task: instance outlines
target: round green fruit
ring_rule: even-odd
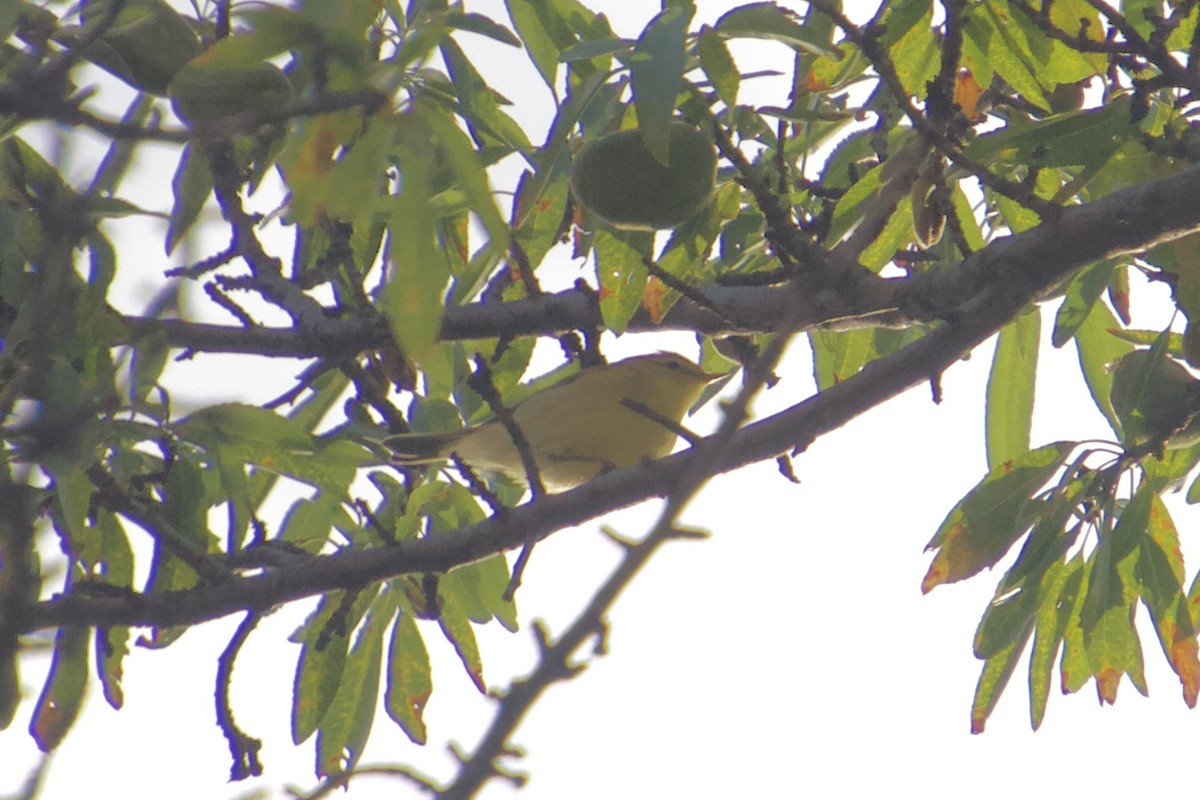
[[[215,67],[197,63],[193,61],[179,70],[169,87],[169,94],[174,110],[184,121],[193,126],[226,119],[243,114],[264,114],[280,108],[291,98],[292,90],[291,83],[283,72],[272,64],[264,63],[248,67]]]
[[[717,157],[713,144],[696,128],[683,122],[673,122],[669,132],[669,164],[663,166],[646,147],[639,130],[627,130],[605,135],[586,145],[574,158],[570,177],[573,194],[586,207],[615,228],[630,230],[651,230],[672,228],[695,216],[708,202],[714,189]]]
[[[1135,350],[1120,358],[1113,367],[1110,401],[1123,429],[1123,440],[1128,447],[1149,443],[1165,443],[1166,450],[1190,446],[1200,441],[1200,416],[1195,413],[1200,397],[1200,382],[1180,363],[1168,357],[1152,358],[1150,350]]]

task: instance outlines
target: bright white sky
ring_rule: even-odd
[[[1036,785],[1035,796],[1152,794],[1179,789],[1178,767],[1193,762],[1200,721],[1188,713],[1149,627],[1142,638],[1152,696],[1144,700],[1126,681],[1116,707],[1100,710],[1091,684],[1072,698],[1054,694],[1042,731],[1031,733],[1021,667],[983,736],[969,735],[969,708],[980,665],[971,655],[971,637],[998,575],[992,572],[922,597],[918,587],[929,562],[922,549],[952,504],[984,474],[982,403],[991,344],[944,375],[945,402],[934,406],[923,386],[822,440],[795,462],[801,485],[790,485],[768,463],[717,479],[689,510],[684,521],[712,531],[712,540],[669,545],[624,595],[610,618],[609,655],[595,660],[581,676],[550,691],[515,736],[532,780],[521,798],[699,797],[865,797],[915,791],[925,798],[1007,798]],[[227,785],[228,751],[212,714],[215,660],[237,621],[222,620],[193,631],[165,652],[136,650],[126,663],[126,708],[114,713],[94,689],[83,714],[52,763],[42,797],[52,800],[85,795],[192,798],[283,797],[282,786],[312,787],[313,743],[292,747],[287,723],[297,648],[284,640],[309,606],[282,610],[264,621],[238,659],[233,703],[241,727],[265,741],[266,779]],[[493,625],[479,632],[487,681],[498,689],[531,667],[535,654],[529,622],[542,617],[553,632],[566,626],[616,561],[617,553],[593,524],[555,535],[539,546],[517,598],[524,630],[513,636]],[[474,691],[447,644],[430,630],[436,687],[427,712],[431,746],[414,747],[380,712],[363,763],[400,762],[445,779],[454,767],[442,744],[453,739],[469,752],[491,718],[492,704]],[[1109,434],[1081,388],[1073,349],[1044,353],[1033,443]],[[476,57],[500,67],[488,73],[539,141],[551,114],[549,93],[521,55],[463,35]],[[253,376],[232,377],[216,358],[202,357],[177,366],[176,391],[203,397],[265,399],[279,392],[256,363]],[[15,790],[37,753],[26,732],[30,702],[9,731],[0,733],[0,793]],[[799,341],[781,368],[782,383],[758,403],[759,415],[790,405],[813,390],[806,345]],[[145,252],[145,272],[126,289],[142,298],[169,264],[161,255],[161,233],[142,224],[131,244]],[[595,0],[622,36],[636,36],[653,12],[652,4]],[[784,47],[758,42],[734,51],[742,72],[791,63]],[[690,353],[688,339],[641,336],[613,343],[609,355],[669,347]],[[387,779],[359,779],[351,797],[419,797],[419,792]],[[606,520],[625,535],[641,535],[655,508],[644,506]],[[36,698],[49,659],[26,660],[23,687]],[[1186,549],[1200,515],[1173,501]],[[172,163],[151,170],[153,192],[167,194]],[[732,4],[703,1],[697,21],[711,22]],[[467,8],[504,19],[501,2],[466,2]],[[481,795],[491,800],[518,795],[495,781]],[[715,424],[711,407],[692,421],[699,431]],[[580,274],[580,265],[563,263],[563,284]],[[272,373],[284,381],[297,367],[283,364]],[[1145,327],[1164,324],[1161,315],[1134,320]]]

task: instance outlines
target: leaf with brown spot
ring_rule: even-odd
[[[1185,701],[1191,707],[1195,706],[1200,689],[1200,659],[1195,622],[1183,590],[1184,568],[1177,529],[1159,495],[1153,493],[1146,534],[1141,544],[1135,573],[1142,602],[1149,612],[1158,638],[1168,662],[1180,680]]]
[[[1026,531],[1042,512],[1043,504],[1032,498],[1059,468],[1074,446],[1068,442],[1057,442],[1030,451],[995,468],[951,510],[926,549],[937,551],[922,584],[922,591],[926,593],[936,586],[967,578],[996,563]]]

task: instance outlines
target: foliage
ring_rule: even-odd
[[[541,663],[499,701],[495,725],[441,794],[465,798],[497,773],[516,721],[549,685],[572,674],[573,654],[598,628],[611,599],[662,543],[686,536],[675,515],[710,476],[753,462],[795,456],[823,434],[926,380],[998,333],[985,414],[989,471],[935,533],[925,592],[1009,561],[973,642],[983,666],[971,716],[979,731],[1027,650],[1033,726],[1043,719],[1055,663],[1065,692],[1093,682],[1102,701],[1114,702],[1122,676],[1146,692],[1135,606],[1142,603],[1189,706],[1200,692],[1196,599],[1162,495],[1187,483],[1200,449],[1167,445],[1200,411],[1197,392],[1181,388],[1175,430],[1122,430],[1142,414],[1124,391],[1111,402],[1109,364],[1140,345],[1200,367],[1200,190],[1196,3],[897,0],[859,26],[832,0],[813,0],[801,11],[756,1],[699,26],[688,0],[668,0],[634,40],[578,0],[507,0],[507,21],[435,0],[196,4],[186,14],[161,0],[68,3],[13,0],[0,7],[0,401],[5,422],[0,498],[0,722],[12,724],[23,701],[18,667],[37,631],[55,631],[50,678],[27,710],[30,734],[49,753],[68,735],[93,676],[116,708],[134,626],[150,628],[145,644],[165,648],[191,625],[242,611],[246,618],[222,657],[216,694],[236,779],[260,773],[259,742],[238,728],[227,693],[233,662],[261,615],[286,602],[316,601],[299,631],[292,730],[296,744],[315,738],[318,778],[349,781],[376,716],[374,687],[384,687],[384,712],[420,745],[433,681],[420,619],[435,619],[480,691],[485,691],[475,625],[519,626],[514,597],[534,543],[563,527],[654,496],[668,498],[659,525],[635,544],[578,622],[556,636],[540,630]],[[463,480],[388,468],[378,433],[463,425],[518,400],[536,336],[555,337],[572,362],[598,362],[598,331],[694,330],[708,369],[745,368],[721,428],[674,457],[608,474],[565,494],[523,496],[517,486],[462,472]],[[634,129],[660,162],[679,119],[703,131],[720,153],[717,188],[701,210],[665,235],[614,229],[570,198],[571,153],[611,132]],[[1114,442],[1030,442],[1043,308],[1053,309],[1052,347],[1075,347],[1092,400],[1113,426]],[[188,404],[161,376],[181,352],[305,359],[307,367],[268,404]],[[150,307],[133,312],[117,287],[138,265],[108,235],[114,218],[165,219],[164,250],[181,255],[205,213],[219,212],[229,245],[169,272]],[[465,43],[476,36],[525,51],[555,102],[545,131],[523,129]],[[818,392],[773,417],[746,424],[746,406],[795,336],[810,341]],[[749,104],[735,44],[765,39],[790,48],[789,92],[772,104]],[[1133,271],[1170,286],[1183,331],[1130,330]],[[49,126],[107,142],[96,172],[80,177],[41,153]],[[178,159],[168,208],[136,194],[137,157],[148,147],[170,147]],[[545,269],[565,251],[592,258],[592,284],[553,294],[540,288]],[[248,209],[278,179],[288,202],[266,217]],[[134,531],[153,539],[148,578],[136,580]],[[497,164],[522,164],[517,185],[492,186]],[[202,286],[208,308],[185,313],[178,294]],[[267,242],[271,225],[292,236],[290,250]],[[299,484],[282,514],[270,501]],[[512,570],[503,552],[522,549]]]

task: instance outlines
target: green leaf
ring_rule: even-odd
[[[697,41],[696,47],[701,66],[721,101],[730,109],[736,107],[740,80],[740,73],[725,43],[714,29],[706,28]]]
[[[974,656],[981,660],[987,660],[1004,651],[1017,641],[1027,638],[1041,599],[1036,584],[1029,588],[1022,586],[1010,591],[999,588],[977,627],[973,643]]]
[[[1030,656],[1029,681],[1031,726],[1035,731],[1039,728],[1044,716],[1049,696],[1054,660],[1062,644],[1068,618],[1075,604],[1082,575],[1083,559],[1077,556],[1064,564],[1051,566],[1043,580],[1044,592],[1035,620],[1035,636]]]
[[[1098,694],[1102,703],[1115,703],[1121,677],[1132,670],[1139,660],[1139,648],[1132,618],[1132,609],[1122,605],[1116,605],[1105,610],[1090,628],[1084,631],[1088,658],[1096,680]]]
[[[1109,399],[1113,376],[1107,371],[1107,366],[1135,348],[1113,335],[1110,331],[1119,330],[1121,326],[1104,303],[1096,303],[1084,321],[1077,329],[1074,338],[1083,375],[1096,405],[1108,420],[1115,434],[1119,436],[1121,427]]]
[[[138,142],[134,139],[114,138],[111,143],[87,191],[94,197],[112,194],[126,175],[135,158]],[[131,103],[121,118],[121,124],[133,127],[143,127],[151,117],[155,106],[153,97],[148,94],[139,94]]]
[[[563,63],[590,60],[597,57],[619,53],[630,49],[636,44],[636,40],[620,38],[610,38],[584,41],[567,48],[558,54],[558,60]]]
[[[1054,330],[1052,336],[1052,345],[1057,348],[1062,346],[1072,339],[1113,277],[1116,263],[1108,259],[1092,265],[1080,272],[1068,285],[1065,297],[1056,314]]]
[[[411,614],[401,612],[396,619],[389,648],[387,682],[385,693],[385,707],[388,714],[414,743],[424,745],[427,741],[427,732],[423,717],[423,711],[433,689],[430,660],[423,639]]]
[[[524,174],[518,188],[519,211],[516,216],[521,222],[514,235],[530,264],[536,269],[548,253],[558,242],[556,235],[562,229],[569,191],[569,178],[566,170],[557,170],[555,176],[545,184],[540,198],[535,201],[527,201],[537,181],[529,172]]]
[[[96,526],[100,534],[100,557],[91,569],[106,585],[132,590],[134,575],[133,552],[128,539],[114,514],[106,510],[99,510],[96,514]],[[122,685],[124,657],[128,655],[130,630],[127,625],[95,629],[96,655],[97,669],[105,699],[113,709],[121,709],[124,697]]]
[[[1027,623],[1017,640],[999,652],[987,659],[978,681],[971,711],[971,732],[976,734],[984,731],[986,722],[1012,674],[1033,628],[1032,624]]]
[[[510,575],[506,559],[500,554],[484,560],[453,569],[440,580],[440,589],[448,601],[453,600],[464,612],[471,621],[481,624],[488,622],[495,616],[507,630],[517,631],[517,621],[515,605],[511,600],[505,601],[502,596],[508,584]]]
[[[1067,613],[1067,620],[1063,630],[1063,647],[1060,665],[1061,689],[1064,694],[1077,692],[1093,675],[1086,650],[1083,631],[1080,621],[1082,610],[1088,591],[1089,576],[1095,559],[1094,552],[1084,560],[1081,554],[1072,560],[1080,564],[1076,570],[1070,563],[1067,569],[1073,569],[1073,575],[1062,595],[1063,606]],[[1074,593],[1070,594],[1065,590],[1074,588]]]
[[[172,183],[174,203],[169,219],[165,243],[166,254],[171,254],[196,221],[213,189],[211,172],[204,148],[190,142],[184,146]]]
[[[905,195],[897,204],[883,229],[871,244],[866,247],[859,256],[859,263],[871,270],[877,272],[893,261],[897,253],[915,240],[911,197]]]
[[[314,198],[330,217],[352,223],[356,227],[367,227],[382,196],[386,194],[387,172],[392,162],[393,146],[397,133],[397,116],[378,114],[370,117],[364,130],[355,139],[343,156],[334,163],[319,187],[319,198]]]
[[[1003,0],[981,5],[982,18],[990,23],[991,33],[989,41],[988,57],[996,72],[1022,96],[1045,111],[1050,111],[1049,104],[1030,65],[1034,58],[1024,37],[1013,18],[1014,13]]]
[[[572,37],[555,8],[544,0],[505,0],[506,8],[533,64],[550,90],[557,96],[557,73],[559,52]]]
[[[973,252],[984,248],[987,243],[984,238],[970,201],[967,197],[960,184],[956,183],[952,191],[952,198],[955,215],[962,230],[968,246]]]
[[[1057,442],[1032,450],[993,469],[950,512],[927,547],[938,550],[922,583],[922,591],[927,592],[939,585],[964,579],[997,562],[1045,509],[1043,502],[1031,499],[1059,468],[1074,446],[1071,442]]]
[[[695,10],[692,5],[667,7],[648,23],[634,47],[629,63],[634,102],[637,113],[639,130],[647,148],[661,164],[669,164],[669,131],[676,100],[681,90],[686,59],[685,44],[688,26]]]
[[[292,639],[303,637],[294,680],[291,722],[291,733],[294,744],[300,744],[312,735],[333,703],[341,684],[349,642],[349,635],[361,618],[373,596],[367,591],[347,602],[347,592],[339,590],[322,596],[317,607]]]
[[[58,628],[49,672],[30,724],[30,734],[42,752],[49,753],[59,745],[75,720],[81,707],[86,693],[88,670],[87,645],[89,628],[80,626],[66,626]]]
[[[491,239],[490,247],[502,252],[507,248],[509,237],[509,228],[496,203],[486,171],[469,139],[448,117],[431,112],[424,117],[430,128],[430,133],[439,146],[468,199],[470,210],[480,220]]]
[[[429,128],[418,118],[408,118],[401,128],[397,149],[403,187],[390,203],[386,261],[394,266],[383,292],[382,307],[394,336],[403,351],[417,357],[437,340],[443,310],[441,299],[449,278],[449,267],[437,251],[434,235],[437,217],[432,206],[432,165],[428,158]]]
[[[508,152],[517,152],[528,158],[534,149],[521,126],[500,109],[496,94],[453,39],[446,37],[441,42],[439,48],[460,103],[454,110],[468,123],[472,136],[480,146],[499,145]]]
[[[521,47],[521,41],[507,28],[481,13],[466,13],[459,11],[450,11],[444,15],[443,19],[448,27],[481,35],[504,44],[516,47]]]
[[[907,93],[920,99],[926,96],[926,84],[936,76],[939,68],[941,51],[931,23],[932,17],[932,6],[926,6],[928,12],[889,50],[896,73]]]
[[[469,620],[457,603],[448,600],[444,604],[438,617],[438,623],[444,635],[454,648],[471,680],[482,695],[488,693],[484,682],[482,661],[476,640]]]
[[[1100,108],[1058,115],[1044,121],[1016,123],[994,132],[979,137],[965,148],[968,158],[990,164],[996,156],[1013,163],[1055,167],[1103,165],[1125,139],[1136,135],[1137,127],[1130,122],[1130,102],[1128,97],[1117,97]]]
[[[1134,677],[1140,673],[1141,654],[1136,632],[1133,627],[1134,579],[1139,548],[1146,535],[1154,493],[1147,483],[1143,485],[1123,511],[1112,531],[1102,528],[1099,542],[1093,554],[1086,595],[1080,613],[1080,622],[1090,669],[1095,677],[1101,702],[1114,703],[1121,676],[1127,673]]]
[[[356,639],[346,658],[338,691],[320,723],[317,739],[317,774],[321,778],[353,769],[361,756],[372,726],[378,701],[384,636],[397,610],[396,594],[385,590],[377,596],[367,612]]]
[[[1135,573],[1143,603],[1149,612],[1166,659],[1180,680],[1184,699],[1188,706],[1194,708],[1200,691],[1200,651],[1197,640],[1197,626],[1187,598],[1183,593],[1184,567],[1178,532],[1162,499],[1156,493],[1152,499],[1146,535],[1141,543]]]
[[[596,267],[600,285],[600,308],[605,327],[619,335],[640,306],[648,278],[648,272],[642,259],[650,257],[654,234],[641,231],[621,231],[598,228],[593,237]]]
[[[265,448],[284,448],[294,450],[314,450],[313,438],[298,424],[269,410],[256,406],[238,403],[224,403],[203,408],[178,423],[181,437],[198,443],[211,450],[226,446],[247,453],[261,452]]]
[[[998,337],[988,382],[986,402],[986,450],[989,469],[994,469],[1028,451],[1033,411],[1040,332],[1040,312],[1035,308],[1001,330]]]
[[[818,26],[811,28],[801,23],[794,12],[773,2],[759,2],[741,6],[728,12],[718,19],[714,27],[717,33],[724,38],[754,38],[778,41],[803,52],[837,58],[841,56],[836,48],[831,48],[826,38],[821,35]]]
[[[921,23],[928,24],[929,3],[919,0],[896,0],[888,3],[882,16],[883,30],[879,37],[880,43],[889,49],[911,32],[914,27]],[[975,15],[967,15],[968,20]]]

